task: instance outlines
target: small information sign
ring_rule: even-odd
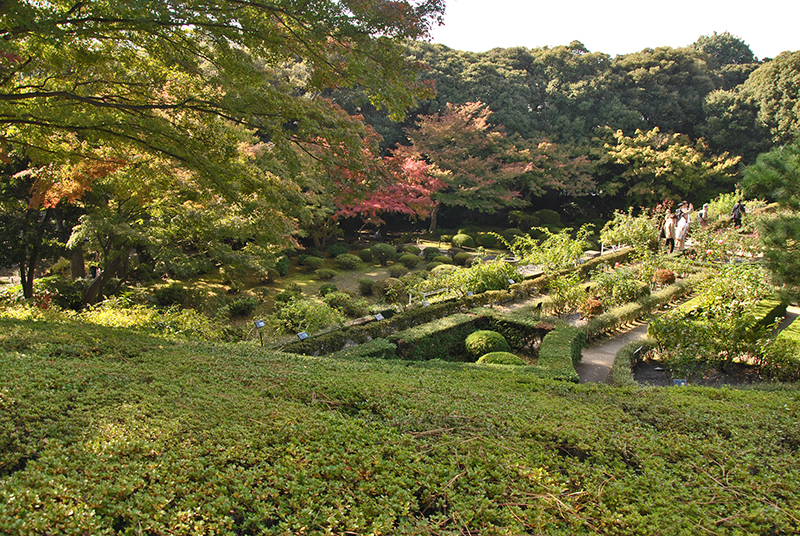
[[[474,295],[473,291],[467,291],[467,296],[472,296]]]
[[[299,332],[297,335],[300,340],[304,340],[310,337],[309,336],[304,330],[303,332]]]
[[[685,379],[673,379],[673,385],[676,386],[686,386],[687,384],[687,380]]]
[[[381,313],[377,313],[379,314],[374,315],[375,320],[379,321],[384,319],[384,317]]]
[[[508,279],[509,284],[516,284],[516,281],[512,279]]]
[[[262,320],[255,320],[254,323],[256,328],[259,329],[263,328],[265,326],[265,322]]]

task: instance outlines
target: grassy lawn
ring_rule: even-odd
[[[776,386],[771,391],[690,388],[643,389],[557,383],[501,367],[469,364],[340,361],[281,354],[250,346],[184,342],[71,322],[37,322],[1,318],[0,333],[0,534],[27,534],[787,534],[800,532],[800,390]]]

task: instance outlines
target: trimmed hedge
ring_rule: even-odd
[[[641,358],[641,356],[645,354],[657,345],[657,340],[650,338],[641,340],[633,341],[621,347],[615,357],[613,365],[608,377],[607,382],[613,386],[618,387],[636,387],[639,385],[635,380],[632,372],[634,367]],[[640,347],[642,351],[636,353]]]
[[[492,309],[482,308],[470,311],[488,319],[488,329],[501,333],[512,349],[520,349],[528,345],[541,340],[556,326],[557,319],[542,318],[534,318],[530,315],[514,313],[502,313]]]
[[[364,343],[348,347],[333,353],[329,357],[340,359],[351,359],[355,360],[370,359],[396,359],[397,345],[384,338],[379,338]]]
[[[543,372],[549,377],[578,383],[579,377],[574,367],[582,358],[582,350],[586,340],[586,335],[582,329],[569,326],[558,326],[544,337],[540,348],[537,369]]]
[[[486,320],[479,316],[468,314],[455,314],[401,332],[393,335],[388,338],[390,342],[397,344],[397,352],[399,357],[403,359],[418,361],[437,359],[448,361],[469,361],[473,360],[466,354],[465,340],[468,335],[485,324]],[[430,340],[435,336],[435,344]]]

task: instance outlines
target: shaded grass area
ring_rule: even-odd
[[[659,533],[772,534],[800,532],[800,390],[788,388],[768,392],[719,389],[614,389],[541,380],[512,368],[436,362],[348,361],[280,354],[242,345],[213,345],[142,336],[115,329],[65,322],[61,324],[0,319],[0,532],[8,534],[78,533],[95,534],[344,534],[655,534]]]

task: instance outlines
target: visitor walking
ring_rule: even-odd
[[[665,248],[669,253],[673,253],[675,245],[676,229],[676,215],[667,210],[665,221],[663,228],[663,233],[666,241],[665,244]]]
[[[709,226],[708,211],[709,204],[705,203],[697,215],[698,223],[702,229],[706,229]]]
[[[731,214],[731,219],[734,223],[734,227],[737,229],[741,227],[742,223],[742,217],[746,212],[744,204],[742,203],[742,199],[738,199],[736,203],[733,207]]]
[[[682,251],[685,249],[685,245],[688,234],[690,223],[690,211],[682,211],[677,221],[676,232],[676,237],[678,244],[678,251]]]

